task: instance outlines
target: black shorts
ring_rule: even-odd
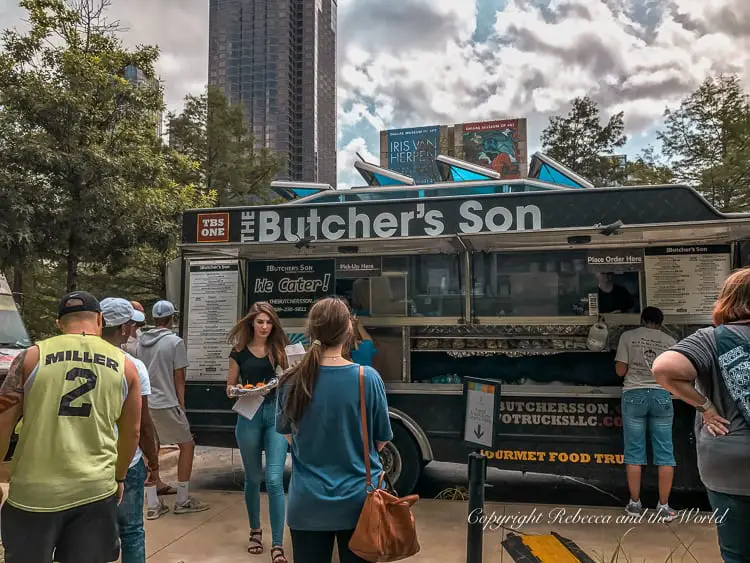
[[[63,563],[106,563],[115,561],[119,558],[120,548],[118,525],[118,508],[116,494],[106,499],[59,512],[31,512],[18,509],[5,502],[0,515],[0,525],[5,552],[5,563],[49,563],[53,561]]]

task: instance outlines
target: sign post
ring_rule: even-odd
[[[494,450],[498,447],[495,430],[495,422],[500,400],[500,383],[497,381],[466,377],[464,381],[464,403],[465,407],[464,442],[472,447]],[[469,480],[467,551],[467,563],[481,563],[483,556],[483,527],[481,518],[484,508],[484,492],[486,480],[486,457],[475,451],[470,454],[468,462]]]

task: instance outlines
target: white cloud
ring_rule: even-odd
[[[338,0],[338,111],[339,179],[342,184],[362,182],[351,166],[356,149],[377,161],[377,131],[381,129],[521,116],[529,119],[529,146],[533,151],[550,115],[567,111],[571,98],[590,93],[599,103],[605,115],[624,109],[628,133],[642,141],[641,132],[652,131],[667,105],[676,104],[712,72],[737,71],[750,86],[750,0]],[[204,0],[112,0],[111,16],[131,28],[124,37],[128,44],[158,44],[163,54],[156,69],[165,85],[167,107],[178,109],[185,94],[201,91],[207,79],[208,2]],[[15,0],[6,0],[0,11],[0,28],[19,24],[23,14]],[[484,30],[478,43],[473,36],[478,26]],[[495,17],[487,17],[495,9],[500,10]]]
[[[360,159],[357,153],[368,162],[374,164],[379,164],[380,158],[371,152],[364,138],[358,137],[351,140],[342,148],[338,151],[337,162],[337,166],[339,178],[337,189],[347,189],[356,184],[361,185],[365,182],[354,168],[354,163]]]

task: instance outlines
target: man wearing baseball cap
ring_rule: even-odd
[[[119,527],[122,556],[121,563],[142,563],[146,561],[145,546],[145,534],[143,523],[144,490],[147,472],[143,457],[144,451],[150,465],[151,479],[158,478],[158,455],[155,432],[149,410],[148,397],[151,393],[149,377],[145,364],[125,351],[126,356],[135,364],[138,372],[141,389],[142,404],[141,413],[141,432],[139,446],[130,464],[126,479],[123,500],[119,507]],[[100,303],[104,324],[102,331],[102,338],[114,346],[122,347],[127,341],[135,324],[145,321],[145,315],[135,309],[131,303],[121,298],[107,298]],[[169,510],[158,501],[155,484],[150,483],[149,490],[150,499],[163,512]]]
[[[130,301],[130,303],[135,310],[136,311],[142,313],[139,317],[141,320],[133,322],[131,333],[126,343],[122,345],[122,348],[132,356],[137,356],[137,346],[142,330],[145,325],[145,311],[143,306],[137,301]]]
[[[156,328],[143,333],[139,339],[137,357],[145,363],[150,377],[152,395],[149,401],[151,414],[160,444],[177,444],[179,448],[178,469],[178,484],[173,514],[181,514],[206,511],[210,506],[189,495],[189,481],[191,476],[195,446],[186,415],[185,402],[185,370],[188,365],[186,348],[183,340],[172,331],[177,311],[170,301],[159,301],[153,306],[152,314]],[[159,507],[150,501],[147,511],[147,519],[156,519],[163,513]]]
[[[65,295],[59,304],[57,324],[63,334],[41,341],[21,353],[14,361],[0,391],[0,460],[6,455],[11,432],[22,413],[24,418],[12,463],[9,495],[0,520],[6,563],[48,562],[54,560],[65,562],[93,562],[116,561],[119,556],[118,511],[129,466],[138,446],[141,412],[141,390],[136,367],[122,350],[101,339],[102,315],[99,301],[89,293],[78,291]]]

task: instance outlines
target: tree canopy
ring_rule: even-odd
[[[14,290],[33,294],[37,275],[47,281],[60,280],[54,291],[55,295],[81,287],[80,276],[103,275],[108,281],[103,290],[115,285],[114,276],[143,267],[143,257],[155,254],[164,259],[176,248],[180,231],[180,217],[184,208],[209,205],[216,199],[214,193],[184,181],[193,165],[189,158],[163,145],[157,134],[155,117],[164,109],[159,81],[134,82],[126,78],[126,68],[136,68],[148,79],[153,79],[158,50],[153,47],[124,48],[115,26],[105,21],[107,2],[47,0],[21,0],[21,6],[27,10],[30,29],[25,33],[7,29],[3,35],[0,58],[0,195],[6,203],[0,224],[0,267],[14,268]],[[26,272],[28,281],[18,274]]]
[[[215,204],[219,206],[237,205],[254,201],[267,201],[270,184],[282,164],[276,154],[264,147],[257,147],[245,124],[241,107],[230,104],[224,93],[214,86],[209,86],[201,96],[187,95],[182,113],[170,113],[167,118],[170,146],[187,156],[199,165],[185,178],[206,193],[213,191],[216,195]]]
[[[552,117],[542,134],[541,139],[544,152],[553,158],[589,180],[596,186],[609,186],[621,184],[624,179],[624,173],[618,159],[614,158],[616,149],[623,147],[628,139],[624,134],[624,113],[613,114],[603,126],[598,105],[590,97],[580,97],[573,100],[570,112],[566,115]]]
[[[724,211],[748,210],[750,203],[750,101],[737,76],[721,75],[707,78],[695,92],[685,98],[676,110],[665,110],[665,129],[659,133],[664,152],[672,161],[672,168],[677,179],[699,189],[713,205]]]

